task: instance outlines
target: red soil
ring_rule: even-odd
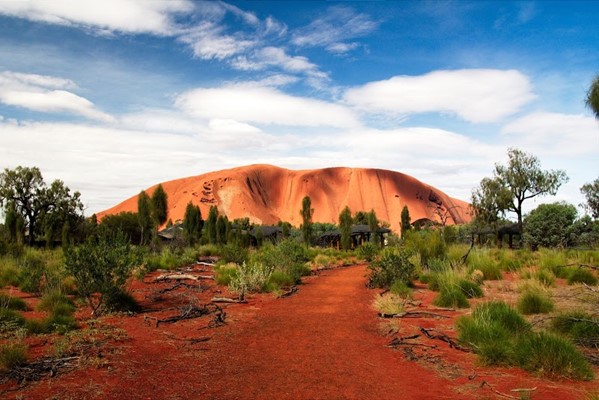
[[[203,217],[207,217],[210,206],[217,205],[220,215],[225,215],[230,219],[249,217],[251,222],[262,224],[274,224],[284,220],[295,226],[301,225],[300,211],[304,195],[310,196],[314,213],[313,218],[314,222],[336,223],[341,210],[347,205],[353,212],[374,210],[379,220],[389,222],[393,230],[398,231],[403,207],[408,206],[412,222],[424,218],[439,222],[439,217],[434,211],[438,206],[447,224],[466,223],[471,219],[468,203],[452,198],[441,191],[410,176],[398,172],[378,169],[344,168],[333,168],[295,171],[268,165],[250,165],[161,183],[168,196],[169,217],[174,222],[183,218],[186,206],[190,201],[200,207]],[[99,218],[124,211],[137,212],[137,194],[119,204],[98,214]],[[150,196],[157,185],[145,190]]]
[[[163,318],[174,313],[165,308],[189,303],[193,298],[205,302],[215,295],[228,295],[212,284],[197,290],[188,290],[156,296],[157,290],[173,285],[150,283],[157,273],[133,285],[134,294],[142,301],[146,312],[132,317],[116,316],[101,319],[97,326],[115,326],[127,332],[127,338],[113,338],[97,357],[96,364],[35,383],[21,390],[3,394],[8,398],[47,399],[251,399],[455,399],[502,398],[491,390],[518,397],[515,388],[535,388],[531,399],[579,399],[586,393],[599,390],[597,382],[554,381],[538,379],[516,368],[490,369],[476,367],[474,355],[449,348],[446,343],[421,337],[414,341],[422,346],[401,346],[397,349],[385,347],[393,337],[403,337],[419,332],[419,327],[434,327],[453,336],[453,319],[422,319],[380,320],[371,306],[376,291],[365,288],[367,270],[364,265],[319,272],[317,276],[308,277],[295,296],[276,300],[271,294],[251,297],[249,303],[228,305],[226,324],[216,328],[207,328],[210,316],[156,326],[147,317]],[[415,296],[426,308],[433,296],[426,290],[417,290]],[[210,338],[206,342],[192,343],[190,338]],[[484,381],[492,386],[480,387]],[[147,312],[152,306],[157,312]]]

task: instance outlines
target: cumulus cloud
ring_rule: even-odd
[[[91,29],[99,32],[148,33],[160,35],[173,35],[178,29],[173,21],[175,16],[180,13],[187,13],[193,10],[194,6],[192,2],[187,0],[152,1],[120,0],[85,1],[79,0],[58,0],[46,1],[26,0],[0,1],[0,14],[53,24],[82,27]]]
[[[180,95],[176,100],[176,106],[188,113],[204,118],[221,119],[230,119],[242,122],[279,125],[313,127],[318,126],[341,127],[349,127],[359,125],[358,121],[354,114],[346,107],[336,104],[310,98],[289,95],[271,87],[263,87],[256,85],[244,84],[246,85],[233,85],[217,88],[200,88],[188,91]]]
[[[97,109],[92,102],[71,92],[63,89],[76,89],[75,83],[70,80],[57,77],[4,71],[0,73],[0,102],[7,105],[21,107],[36,111],[55,113],[64,112],[70,113],[101,121],[109,122],[113,121],[113,117]]]
[[[545,112],[538,111],[519,118],[504,126],[501,130],[502,136],[511,143],[533,149],[536,153],[570,155],[576,155],[595,154],[599,153],[599,127],[595,119],[589,116]]]
[[[195,56],[201,59],[212,59],[223,60],[245,51],[255,46],[256,42],[253,40],[246,39],[239,35],[235,36],[228,35],[223,33],[224,27],[209,22],[205,22],[191,29],[188,29],[185,34],[179,39],[191,47]]]
[[[435,71],[421,76],[397,76],[387,80],[374,82],[346,91],[344,100],[366,112],[375,113],[385,113],[393,115],[434,112],[455,114],[467,121],[477,123],[497,121],[520,110],[523,106],[535,98],[529,79],[520,72],[512,70],[471,69],[469,70]]]
[[[331,7],[326,14],[314,20],[308,25],[293,32],[291,42],[296,45],[302,47],[323,47],[329,51],[335,53],[345,53],[357,47],[357,43],[350,41],[352,39],[364,36],[377,28],[378,24],[367,15],[362,13],[357,13],[352,9],[345,7]]]

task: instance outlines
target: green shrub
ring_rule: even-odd
[[[502,279],[502,273],[500,265],[492,256],[488,250],[472,251],[467,261],[469,269],[469,272],[476,270],[482,271],[484,280],[498,280]]]
[[[266,291],[271,292],[281,288],[291,286],[296,283],[294,278],[283,271],[275,270],[270,275],[266,287]]]
[[[0,258],[0,287],[11,286],[19,287],[20,282],[20,268],[17,264],[17,260],[9,256],[5,256]]]
[[[584,283],[591,286],[596,285],[598,281],[596,276],[592,272],[582,268],[574,268],[571,272],[567,278],[568,284],[570,285],[578,283]]]
[[[436,305],[441,307],[458,308],[467,308],[470,306],[467,298],[465,294],[462,290],[458,285],[445,285],[441,284],[441,287],[439,293],[433,302]]]
[[[391,285],[390,289],[391,293],[392,293],[402,298],[407,299],[411,298],[412,296],[412,290],[405,282],[401,281],[396,281]]]
[[[547,313],[552,311],[554,306],[553,302],[549,296],[542,292],[537,291],[533,291],[527,290],[519,297],[517,307],[520,312],[526,315],[534,314]]]
[[[554,378],[566,378],[582,380],[590,380],[594,378],[594,374],[592,369],[584,357],[572,343],[561,337],[545,332],[540,332],[531,334],[520,338],[516,347],[516,352],[517,362],[519,366],[527,370],[535,372],[542,376]]]
[[[591,347],[595,347],[599,346],[599,318],[593,316],[587,313],[580,311],[573,311],[571,312],[563,313],[556,316],[552,321],[552,329],[571,338],[576,344]]]
[[[217,246],[213,244],[204,244],[199,247],[198,252],[198,256],[205,257],[215,256],[219,255],[219,251],[218,246]]]
[[[467,279],[462,278],[458,280],[457,284],[461,291],[469,298],[480,298],[484,296],[483,291],[479,285],[475,282]]]
[[[25,318],[19,313],[17,311],[5,308],[0,308],[0,332],[10,332],[15,330],[25,325]]]
[[[545,249],[541,249],[538,253],[538,263],[541,269],[547,269],[551,271],[556,277],[564,279],[568,277],[568,269],[564,267],[568,264],[568,261],[565,252],[556,250]]]
[[[21,365],[25,363],[27,359],[27,347],[23,343],[11,341],[7,343],[0,345],[0,371],[8,371],[17,366]]]
[[[30,293],[40,293],[42,290],[42,286],[45,269],[45,264],[43,259],[34,250],[28,249],[20,263],[21,270],[19,280],[19,287],[22,291]]]
[[[28,309],[28,308],[24,300],[14,297],[0,293],[0,308],[7,308],[13,310],[18,310],[23,311]]]
[[[358,247],[357,251],[358,257],[368,262],[371,262],[379,252],[379,246],[372,242],[365,242],[359,247]]]
[[[244,299],[246,293],[251,292],[259,292],[264,291],[271,275],[273,270],[261,264],[251,263],[244,263],[238,267],[237,274],[232,278],[229,284],[230,290],[238,294],[240,299]]]
[[[399,251],[395,249],[388,248],[383,250],[382,255],[379,259],[371,263],[368,268],[371,270],[369,281],[369,286],[373,287],[388,288],[395,282],[399,281],[404,283],[410,285],[415,276],[415,266],[410,262],[408,253],[404,251]]]
[[[531,276],[545,286],[547,287],[551,287],[555,285],[556,276],[549,270],[542,269],[537,271]]]
[[[70,247],[65,254],[66,258],[65,263],[66,270],[75,277],[79,294],[86,299],[94,315],[108,311],[116,304],[120,294],[124,292],[126,283],[133,269],[140,261],[140,257],[136,249],[131,247],[125,235],[120,233],[112,237],[102,237],[96,242],[89,242],[78,247]]]
[[[403,238],[406,249],[410,252],[419,253],[421,265],[425,267],[428,267],[431,260],[436,259],[445,259],[447,255],[447,246],[440,231],[434,230],[429,230],[413,231],[411,230],[406,233],[404,238]]]
[[[75,309],[75,304],[65,295],[59,291],[51,291],[46,293],[41,297],[40,301],[36,307],[38,311],[44,311],[53,312],[54,309],[59,307],[64,308],[69,308],[72,313]]]
[[[497,254],[498,262],[499,269],[505,271],[516,271],[520,270],[527,261],[526,257],[524,257],[522,253],[519,253],[512,250],[502,249],[496,250]]]
[[[512,334],[521,334],[530,332],[530,325],[518,312],[518,311],[504,302],[500,301],[492,301],[490,302],[482,303],[473,310],[472,317],[475,318],[487,321],[492,321],[507,329]]]
[[[220,253],[221,259],[226,263],[235,263],[240,265],[248,261],[249,256],[249,252],[247,248],[232,243],[222,246],[220,249]]]
[[[229,263],[227,264],[218,266],[214,268],[215,276],[215,280],[218,285],[228,286],[233,278],[237,275],[237,265],[233,263]]]

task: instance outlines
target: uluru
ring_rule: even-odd
[[[341,167],[303,170],[291,170],[269,165],[258,164],[206,173],[196,176],[161,182],[168,196],[168,216],[173,222],[183,219],[186,206],[190,201],[200,207],[203,217],[207,217],[210,206],[217,206],[219,213],[227,216],[229,220],[248,217],[252,223],[268,225],[286,221],[297,227],[301,224],[300,211],[303,197],[307,195],[311,198],[314,222],[337,223],[340,212],[347,205],[353,212],[374,210],[379,220],[388,222],[392,230],[399,231],[401,212],[404,206],[408,207],[412,221],[427,220],[449,224],[468,223],[471,219],[468,203],[451,197],[440,190],[403,173],[381,169]],[[137,194],[115,206],[98,214],[99,218],[111,214],[137,210]],[[150,196],[159,183],[145,190]]]

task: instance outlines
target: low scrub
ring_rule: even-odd
[[[566,339],[547,332],[539,332],[530,334],[520,339],[516,347],[516,356],[517,364],[524,369],[534,372],[544,377],[557,378],[565,378],[581,380],[592,380],[594,376],[593,370],[584,357],[572,343]]]
[[[396,249],[388,248],[382,251],[381,257],[375,261],[371,263],[369,267],[371,271],[369,282],[370,287],[388,288],[396,282],[402,282],[407,285],[411,285],[412,281],[415,277],[415,266],[410,261],[408,252],[400,251]]]
[[[548,294],[543,291],[538,291],[528,290],[523,292],[520,296],[518,300],[517,307],[520,312],[525,315],[548,313],[552,311],[554,307],[554,304]]]
[[[598,280],[594,273],[588,270],[581,268],[573,268],[567,278],[567,281],[569,285],[580,283],[582,283],[593,286],[597,284]]]
[[[490,251],[486,250],[478,250],[471,253],[468,259],[468,268],[469,272],[476,270],[478,270],[482,272],[484,280],[498,280],[502,279],[502,272],[500,264],[492,255]]]
[[[373,261],[378,254],[380,250],[379,246],[372,242],[365,242],[356,250],[357,254],[359,258],[369,262]]]
[[[215,276],[215,280],[218,285],[228,286],[233,278],[237,275],[238,266],[234,263],[229,263],[222,265],[214,267]]]
[[[571,312],[563,313],[556,316],[552,321],[552,329],[557,332],[565,335],[572,339],[577,344],[588,347],[599,347],[599,318],[593,316],[587,313],[580,311],[573,311]]]
[[[404,309],[405,298],[392,293],[388,293],[383,295],[377,295],[374,301],[373,306],[379,313],[383,314],[392,315],[402,313]]]
[[[0,308],[3,308],[22,311],[27,310],[27,306],[24,300],[4,294],[0,294]]]
[[[261,264],[255,263],[243,263],[238,268],[237,273],[231,280],[229,284],[230,291],[237,293],[240,299],[244,299],[247,292],[261,292],[266,290],[266,286],[269,280],[273,270]]]
[[[396,281],[391,285],[390,289],[391,293],[392,293],[402,298],[407,299],[411,299],[413,290],[404,282],[400,281]]]
[[[27,346],[19,341],[11,341],[0,345],[0,371],[8,371],[15,367],[16,367],[25,363],[27,359]]]

